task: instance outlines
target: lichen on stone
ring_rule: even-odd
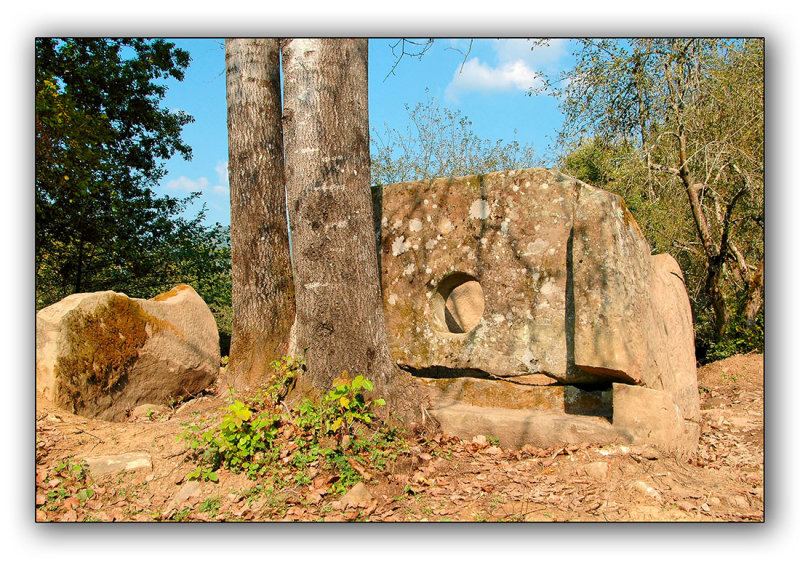
[[[149,315],[134,301],[126,297],[115,295],[105,304],[90,312],[75,310],[66,319],[66,333],[65,338],[68,348],[57,360],[54,368],[55,376],[61,379],[57,396],[58,404],[67,405],[77,413],[95,398],[106,397],[126,383],[129,368],[136,360],[140,350],[151,335],[163,326],[163,322]]]

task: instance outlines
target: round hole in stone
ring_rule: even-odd
[[[485,302],[483,290],[479,282],[471,275],[459,272],[449,275],[440,282],[431,300],[435,328],[440,331],[458,334],[465,334],[474,329],[480,321],[484,312]]]

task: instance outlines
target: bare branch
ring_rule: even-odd
[[[660,172],[664,172],[675,176],[680,178],[681,174],[678,169],[659,164],[654,163],[650,165],[652,170]]]
[[[452,50],[456,51],[464,56],[461,65],[459,69],[459,75],[463,70],[463,68],[471,51],[474,39],[469,39],[469,45],[467,49],[466,53],[461,50],[457,48],[453,47],[445,48],[448,50]]]
[[[392,53],[396,58],[395,62],[391,69],[384,79],[385,82],[390,75],[394,75],[395,70],[404,57],[416,57],[420,59],[428,52],[434,43],[434,39],[428,38],[424,43],[417,41],[403,38],[391,46]],[[399,57],[396,51],[399,45],[400,51]],[[407,50],[407,46],[410,46],[411,50]]]

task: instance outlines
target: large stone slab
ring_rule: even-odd
[[[676,261],[667,254],[651,256],[649,247],[635,221],[619,196],[598,189],[584,188],[579,194],[573,222],[573,247],[568,256],[572,270],[572,288],[574,300],[574,365],[587,373],[625,380],[630,383],[668,392],[681,410],[684,417],[695,420],[700,416],[691,310],[681,271]]]
[[[567,250],[576,193],[575,183],[568,179],[557,181],[548,170],[488,174],[484,176],[403,183],[383,187],[382,221],[382,276],[385,314],[392,352],[399,364],[418,369],[439,366],[455,368],[477,368],[500,377],[538,373],[567,378],[567,341],[565,331],[567,271]]]
[[[620,197],[554,171],[539,168],[469,177],[401,183],[382,187],[382,199],[376,199],[384,307],[392,354],[398,364],[419,376],[466,375],[500,377],[543,375],[561,384],[594,385],[622,382],[668,392],[685,418],[696,419],[699,409],[690,307],[680,269],[669,255],[652,256],[646,240]]]
[[[212,313],[196,292],[189,285],[181,285],[150,300],[135,299],[110,291],[72,295],[55,304],[38,311],[36,322],[36,395],[78,415],[109,420],[124,420],[130,409],[144,403],[168,405],[172,399],[189,397],[211,386],[218,376],[220,355],[218,331]]]

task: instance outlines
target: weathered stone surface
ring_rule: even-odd
[[[478,368],[500,377],[539,373],[560,378],[567,376],[567,342],[565,332],[566,255],[576,191],[573,180],[558,181],[547,170],[531,170],[462,178],[403,183],[383,187],[382,213],[382,277],[385,313],[392,352],[399,364],[418,369],[439,366],[454,368]],[[471,330],[464,331],[458,319],[466,319]]]
[[[564,444],[591,443],[611,444],[616,443],[630,443],[630,438],[618,430],[606,418],[567,414],[544,410],[529,410],[474,406],[461,403],[456,403],[431,410],[431,414],[439,421],[443,432],[465,439],[470,439],[479,434],[496,437],[503,447],[519,449],[528,444],[538,447],[551,447]]]
[[[392,354],[398,363],[420,377],[441,369],[474,371],[503,378],[542,374],[562,384],[607,384],[612,381],[640,385],[669,393],[685,418],[696,419],[699,407],[689,302],[678,266],[670,256],[651,256],[649,246],[621,198],[552,170],[530,169],[467,177],[385,185],[378,209],[384,309]]]
[[[635,221],[619,196],[601,190],[586,188],[580,193],[574,219],[571,261],[574,298],[574,365],[587,373],[608,376],[670,393],[685,418],[697,419],[699,408],[691,311],[680,268],[672,257],[666,254],[651,257],[649,247]]]
[[[130,452],[115,455],[97,456],[84,458],[90,472],[93,476],[99,476],[122,471],[134,471],[142,469],[152,469],[152,464],[150,455],[142,452]]]
[[[638,444],[650,443],[664,450],[683,452],[693,449],[699,437],[699,425],[682,418],[678,407],[668,392],[636,386],[614,383],[613,388],[613,424],[616,429],[628,436],[631,443]]]
[[[465,377],[455,378],[418,378],[419,382],[428,388],[433,406],[440,407],[457,402],[477,406],[532,410],[546,410],[564,413],[612,417],[612,394],[610,389],[588,391],[575,386],[568,386],[557,384],[551,379],[548,385],[525,384],[512,380]]]
[[[191,286],[181,285],[150,300],[135,299],[110,291],[72,295],[37,312],[37,377],[36,384],[37,396],[79,415],[109,420],[123,420],[130,409],[144,403],[168,405],[171,400],[196,394],[214,383],[219,370],[219,338],[213,315]]]

